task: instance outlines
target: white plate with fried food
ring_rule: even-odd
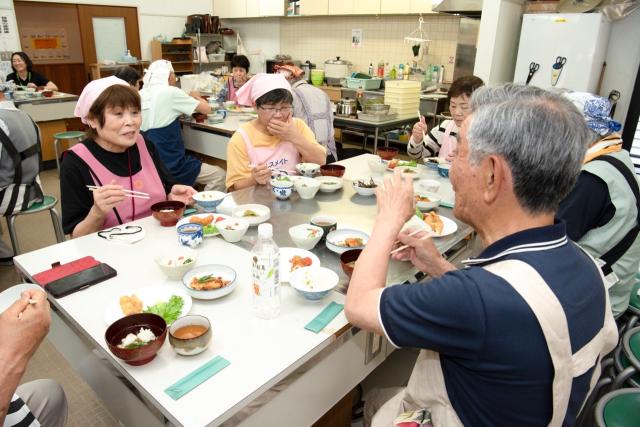
[[[117,320],[127,315],[144,312],[147,310],[161,315],[169,325],[176,319],[189,313],[192,306],[192,298],[183,290],[179,288],[166,286],[154,286],[137,289],[127,293],[123,293],[114,298],[107,306],[104,317],[105,322],[110,325]],[[175,296],[182,299],[182,305],[177,298],[171,298]]]
[[[338,229],[329,233],[326,238],[326,245],[328,249],[338,254],[341,254],[351,249],[363,249],[366,245],[369,239],[369,235],[363,231],[352,229]]]
[[[458,228],[456,222],[444,216],[438,214],[432,211],[421,214],[423,215],[420,217],[416,214],[406,223],[404,228],[416,228],[416,227],[424,229],[432,233],[432,237],[444,237],[452,234],[456,232]]]
[[[235,270],[230,267],[219,264],[210,264],[197,267],[187,272],[183,278],[183,283],[188,294],[197,299],[209,300],[223,297],[232,292],[237,287],[236,274]]]
[[[280,247],[279,274],[279,278],[281,282],[289,282],[290,275],[297,269],[303,267],[312,266],[319,267],[320,263],[319,258],[311,252],[303,249],[291,247]]]

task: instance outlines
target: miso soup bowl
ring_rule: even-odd
[[[192,356],[201,353],[207,349],[212,338],[212,333],[210,321],[206,317],[199,315],[187,315],[177,319],[169,328],[169,342],[174,351],[178,354],[186,356]],[[190,338],[179,338],[174,335],[180,328],[193,325],[207,328],[201,335]]]

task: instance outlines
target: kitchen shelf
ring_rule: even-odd
[[[190,74],[194,72],[193,59],[193,46],[192,41],[176,43],[164,43],[154,40],[151,43],[151,52],[152,60],[164,59],[170,61],[174,67],[174,72],[177,74]]]
[[[214,33],[190,33],[186,36],[191,37],[194,48],[193,50],[197,52],[196,58],[193,59],[194,64],[197,64],[197,72],[199,73],[203,71],[203,65],[210,62],[204,62],[200,57],[200,51],[201,53],[204,47],[205,51],[207,45],[212,42],[219,42],[221,47],[223,44],[223,35]],[[218,62],[222,63],[225,61],[216,61],[212,63]]]

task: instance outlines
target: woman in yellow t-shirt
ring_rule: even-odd
[[[255,105],[258,117],[240,127],[231,138],[227,150],[227,170],[226,187],[231,191],[269,182],[272,174],[296,174],[295,165],[301,162],[324,164],[326,160],[326,149],[316,141],[312,131],[302,120],[292,117],[292,96],[288,82],[281,74],[261,74],[256,75],[238,91],[238,103],[242,105]]]

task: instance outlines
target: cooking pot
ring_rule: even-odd
[[[357,113],[357,105],[355,99],[343,98],[336,104],[336,114],[343,116],[355,116]]]
[[[324,65],[325,77],[329,85],[340,85],[340,80],[345,79],[350,76],[350,69],[351,63],[345,60],[341,60],[339,56],[334,60],[332,59],[325,61]]]

